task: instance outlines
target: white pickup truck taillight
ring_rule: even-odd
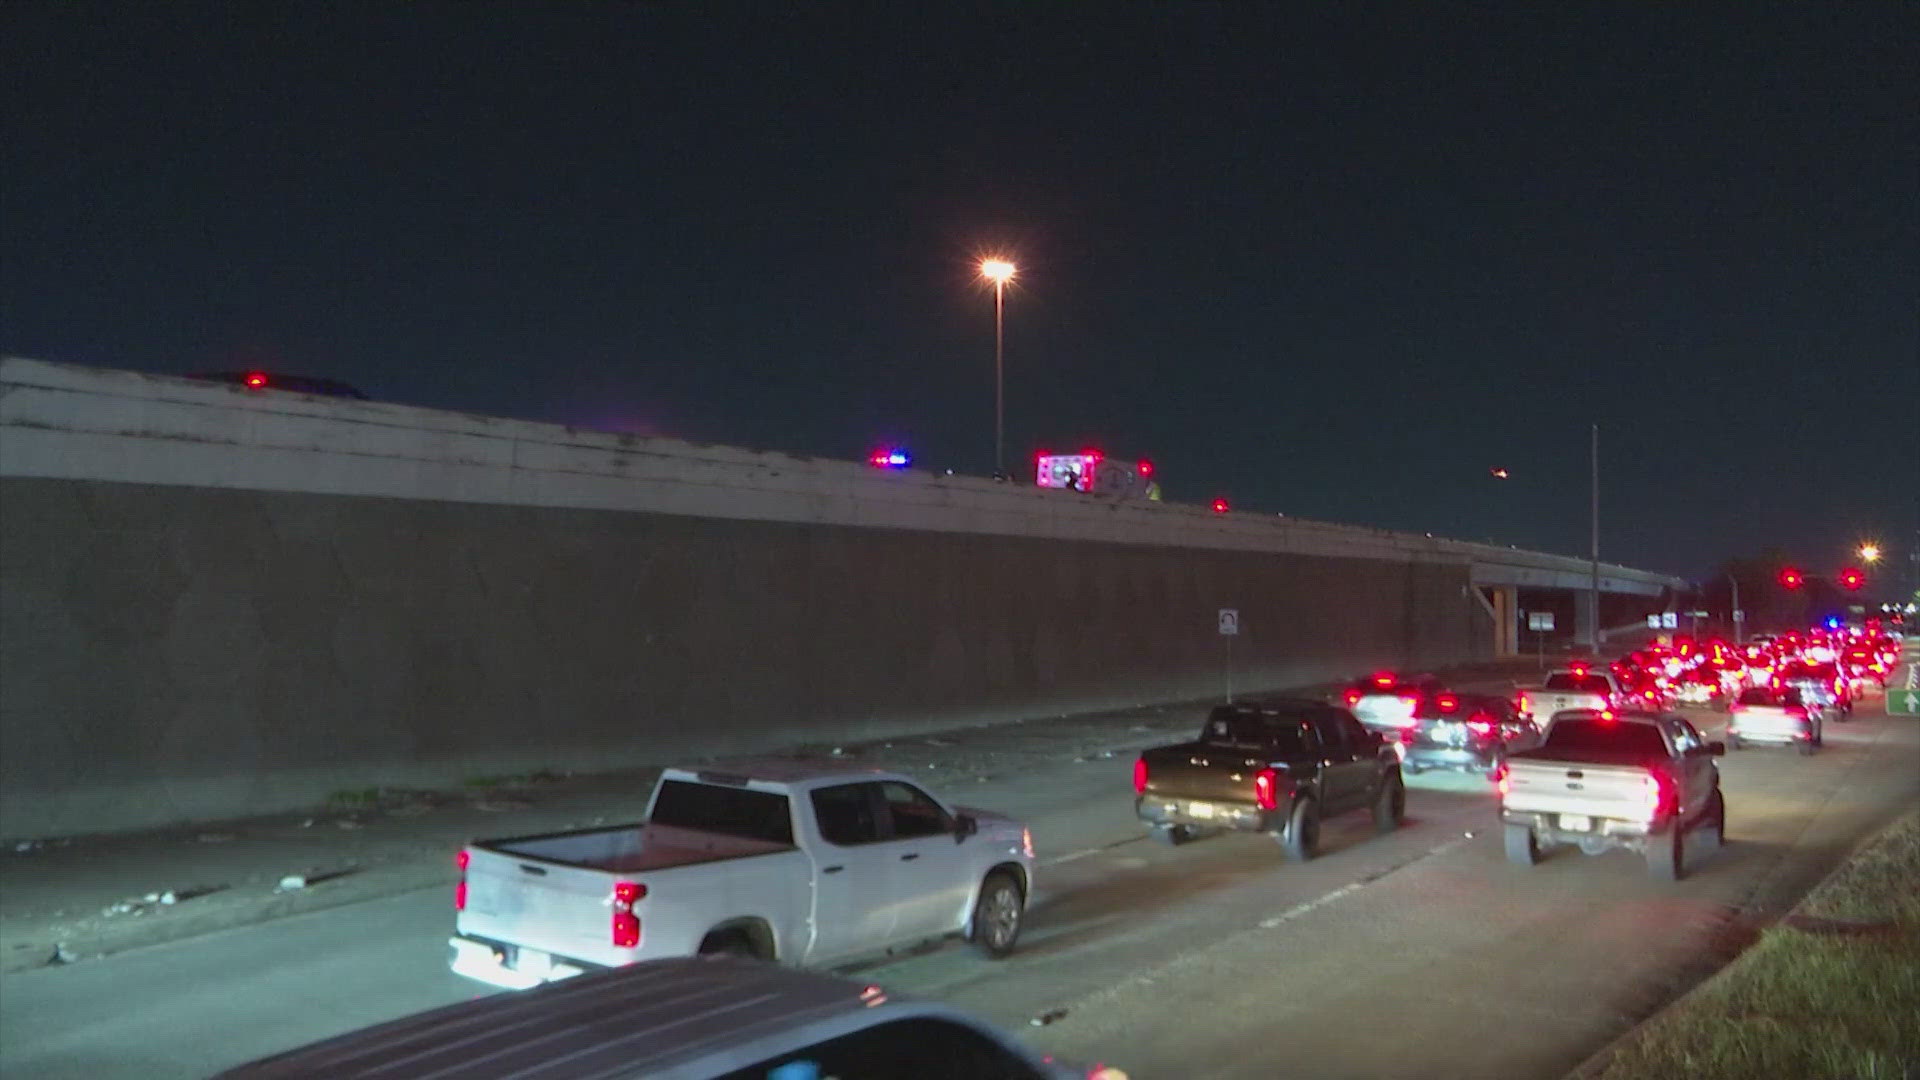
[[[464,911],[467,904],[468,892],[468,884],[466,874],[470,859],[470,853],[464,848],[456,854],[455,863],[460,875],[457,881],[454,894],[454,902],[456,911]]]
[[[1643,777],[1642,809],[1648,822],[1654,821],[1672,808],[1671,786],[1657,773]]]
[[[633,905],[646,896],[647,890],[643,883],[620,881],[614,884],[612,900],[611,939],[615,947],[627,948],[638,947],[641,937],[641,926],[639,917],[633,913]]]

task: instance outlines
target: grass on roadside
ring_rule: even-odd
[[[1637,1080],[1684,1075],[1693,1080],[1745,1080],[1752,1077],[1831,1078],[1920,1078],[1920,812],[1911,812],[1809,895],[1798,911],[1804,916],[1860,924],[1860,933],[1811,932],[1783,924],[1769,930],[1732,965],[1624,1041],[1595,1080]]]

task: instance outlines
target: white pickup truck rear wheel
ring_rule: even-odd
[[[1508,861],[1517,865],[1532,866],[1540,861],[1540,851],[1537,839],[1532,828],[1526,825],[1509,823],[1505,827],[1505,853]]]
[[[1665,834],[1647,837],[1645,853],[1649,873],[1659,881],[1679,881],[1684,875],[1685,846],[1684,831],[1679,821],[1674,821]]]

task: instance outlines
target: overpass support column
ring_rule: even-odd
[[[1599,625],[1598,613],[1595,609],[1595,598],[1593,593],[1585,589],[1574,591],[1576,614],[1575,623],[1576,629],[1575,644],[1587,644],[1588,628],[1592,628],[1593,639],[1592,644],[1593,650],[1597,658],[1601,650],[1602,643],[1599,639]]]
[[[1495,615],[1495,656],[1499,658],[1517,656],[1519,649],[1519,639],[1517,587],[1508,585],[1492,587],[1492,604]]]

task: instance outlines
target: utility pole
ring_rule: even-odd
[[[1593,423],[1591,429],[1591,482],[1590,493],[1591,543],[1590,547],[1591,567],[1590,598],[1587,625],[1584,629],[1589,645],[1595,657],[1599,656],[1601,647],[1600,634],[1601,617],[1600,611],[1599,510],[1598,423]]]

